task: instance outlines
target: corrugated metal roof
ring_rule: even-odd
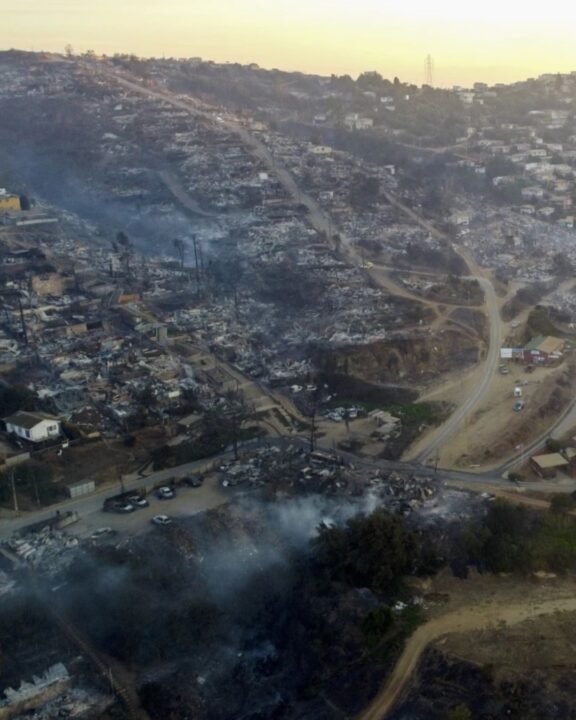
[[[536,463],[540,468],[544,469],[548,469],[556,467],[565,466],[569,463],[560,453],[551,453],[532,457],[532,461]]]

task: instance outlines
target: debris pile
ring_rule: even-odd
[[[13,537],[8,542],[8,547],[18,558],[21,562],[49,575],[54,575],[67,568],[74,556],[74,551],[79,545],[79,539],[63,532],[46,527],[39,532],[29,534],[24,537]]]
[[[370,480],[370,484],[383,499],[385,504],[391,509],[406,515],[412,512],[420,510],[425,504],[439,496],[441,488],[441,481],[425,477],[403,475],[397,472],[378,471]]]

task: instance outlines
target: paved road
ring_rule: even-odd
[[[109,526],[118,529],[134,530],[142,523],[142,519],[150,519],[154,514],[187,515],[227,501],[228,496],[220,491],[213,481],[200,488],[183,488],[174,500],[160,501],[154,498],[150,499],[150,507],[142,509],[130,514],[122,515],[102,512],[103,500],[120,492],[120,486],[102,488],[91,495],[69,500],[44,510],[27,513],[15,518],[0,520],[0,539],[6,539],[14,532],[33,523],[45,521],[54,518],[57,509],[62,515],[69,511],[78,513],[81,519],[79,524],[69,527],[79,534],[87,534],[102,526]],[[126,491],[149,489],[173,477],[179,477],[204,471],[216,462],[232,459],[233,453],[229,451],[217,457],[186,464],[176,468],[164,470],[142,477],[135,477],[125,480],[124,485]]]
[[[176,517],[189,515],[227,502],[234,492],[218,487],[216,478],[210,478],[200,489],[182,488],[176,499],[169,501],[159,501],[152,497],[150,507],[125,515],[103,513],[101,509],[105,498],[113,495],[120,490],[118,486],[104,488],[91,495],[64,502],[47,509],[28,513],[19,517],[0,520],[0,540],[6,539],[13,533],[31,524],[52,519],[57,510],[62,514],[68,511],[76,511],[81,517],[80,523],[71,527],[79,534],[85,535],[104,525],[131,534],[140,530],[154,514],[166,514]],[[576,481],[567,478],[529,483],[525,486],[517,487],[498,474],[477,474],[460,471],[438,470],[417,463],[364,458],[345,452],[337,451],[349,466],[372,472],[376,470],[395,471],[424,477],[437,478],[452,486],[479,492],[494,492],[511,500],[543,509],[548,506],[544,500],[534,503],[532,498],[523,497],[524,490],[565,493],[576,491]],[[214,457],[161,471],[142,477],[125,478],[124,484],[126,491],[149,489],[171,478],[203,472],[233,457],[233,451],[229,450]],[[305,450],[309,450],[309,438],[300,436],[286,436],[274,438],[257,439],[241,444],[240,451],[249,451],[272,445],[284,448],[297,446]],[[317,447],[332,452],[331,444],[324,446],[320,440]]]
[[[523,464],[528,461],[531,456],[543,446],[548,438],[561,439],[576,426],[576,401],[570,403],[568,407],[552,427],[542,434],[529,445],[524,448],[521,453],[497,468],[494,472],[498,472],[503,473]]]
[[[497,370],[502,337],[502,324],[496,295],[493,284],[484,274],[471,255],[462,249],[457,247],[452,244],[452,248],[465,260],[469,267],[472,275],[482,286],[484,290],[489,330],[489,345],[482,372],[482,376],[473,393],[469,396],[434,434],[429,444],[412,459],[418,462],[425,462],[444,444],[449,440],[468,417],[481,403],[488,391],[494,375]],[[390,193],[385,193],[389,202],[407,215],[415,222],[436,237],[445,241],[450,239],[445,233],[439,230],[430,222],[421,216],[414,210]]]
[[[435,434],[427,447],[414,457],[415,462],[425,462],[450,439],[469,416],[478,408],[488,392],[494,376],[497,371],[500,353],[502,328],[499,309],[495,291],[491,282],[484,277],[475,277],[484,289],[489,323],[489,343],[481,378],[474,390],[454,412]]]

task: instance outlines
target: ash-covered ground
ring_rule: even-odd
[[[440,481],[405,476],[380,470],[314,469],[305,489],[300,481],[303,469],[291,460],[291,475],[258,482],[263,486],[234,498],[230,503],[129,540],[86,542],[70,550],[72,561],[45,575],[45,601],[56,607],[98,652],[114,659],[133,676],[142,704],[152,718],[181,720],[277,719],[330,719],[358,713],[374,695],[398,653],[417,613],[425,612],[425,602],[392,576],[371,585],[369,568],[364,573],[360,548],[342,548],[342,557],[355,553],[353,574],[344,566],[336,568],[338,553],[322,553],[316,539],[321,529],[343,528],[351,518],[366,517],[382,509],[385,524],[394,516],[387,538],[374,537],[373,547],[387,548],[375,559],[386,567],[410,547],[396,568],[410,575],[433,571],[441,562],[453,560],[452,535],[458,533],[463,516],[480,516],[487,501],[472,494],[443,489]],[[365,526],[362,539],[369,551],[375,526]],[[336,548],[342,537],[330,536]]]

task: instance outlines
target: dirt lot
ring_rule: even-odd
[[[576,384],[576,354],[566,354],[563,364],[557,368],[539,368],[530,374],[524,373],[524,367],[510,362],[508,375],[495,374],[482,404],[466,421],[457,433],[440,449],[439,464],[444,467],[488,470],[499,465],[532,441],[545,433],[573,397]],[[454,373],[441,384],[424,392],[420,400],[439,400],[458,405],[471,394],[482,375],[482,367],[478,366],[469,371]],[[502,346],[521,346],[524,341],[524,329],[529,313],[528,308],[510,322],[502,324]],[[512,409],[515,401],[513,394],[515,380],[527,381],[528,385],[522,388],[526,408],[517,414]],[[429,443],[431,433],[425,433],[406,453],[407,458],[413,457]],[[564,373],[569,373],[568,385],[558,388],[556,382]],[[517,288],[513,286],[508,289],[508,294],[499,300],[500,307],[513,295]],[[557,388],[562,395],[559,402],[551,401],[552,394]],[[549,403],[546,414],[541,409]],[[563,409],[553,408],[554,403]]]
[[[513,666],[516,659],[520,662],[518,669],[530,669],[530,662],[544,668],[546,662],[557,667],[575,663],[570,656],[572,641],[576,639],[576,630],[571,630],[576,612],[576,583],[574,578],[561,579],[553,577],[521,581],[517,578],[473,575],[467,580],[458,580],[443,572],[434,582],[425,595],[429,619],[415,631],[409,640],[392,673],[384,684],[380,692],[361,716],[362,720],[379,720],[389,713],[412,680],[423,652],[433,643],[441,643],[445,649],[461,658],[486,665]],[[520,660],[521,652],[528,652],[533,656]],[[535,658],[540,652],[540,643],[546,648],[541,657]],[[511,647],[507,647],[506,639],[510,640]]]
[[[151,450],[165,443],[164,431],[153,428],[149,428],[132,434],[137,438],[134,447],[126,447],[122,441],[113,441],[105,440],[73,446],[63,451],[60,456],[53,452],[45,452],[38,459],[52,467],[55,480],[64,484],[74,483],[81,479],[94,480],[97,485],[118,481],[119,474],[127,474],[137,469],[147,461]]]
[[[545,578],[531,577],[525,579],[515,576],[484,574],[471,571],[467,580],[455,578],[449,570],[444,570],[434,578],[427,592],[444,596],[449,599],[446,603],[430,608],[428,614],[432,617],[463,608],[488,606],[493,603],[508,605],[528,601],[536,606],[546,600],[576,597],[576,576],[557,577],[551,575]]]
[[[545,433],[562,411],[561,409],[544,413],[543,408],[551,402],[552,394],[557,390],[561,397],[558,402],[563,410],[573,396],[573,387],[576,376],[576,358],[570,358],[557,368],[537,368],[533,373],[527,374],[522,365],[511,364],[509,375],[495,374],[488,395],[479,409],[469,417],[458,433],[454,435],[440,451],[440,465],[445,467],[489,469],[500,464],[532,440]],[[472,376],[455,379],[427,395],[423,399],[445,399],[457,404],[470,390],[476,378]],[[513,412],[515,380],[528,384],[522,386],[522,398],[526,407],[520,412]],[[410,451],[410,455],[416,453],[419,444],[426,441],[425,435]],[[558,380],[566,384],[559,386]]]
[[[528,672],[540,670],[549,671],[560,668],[573,668],[576,663],[574,651],[576,640],[575,612],[564,612],[531,619],[517,625],[502,626],[463,634],[449,635],[443,644],[443,649],[452,655],[481,666],[492,665],[498,676],[524,675]]]

